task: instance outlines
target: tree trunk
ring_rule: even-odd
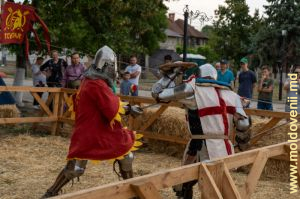
[[[25,80],[26,62],[26,57],[24,49],[24,45],[22,45],[20,49],[19,53],[17,53],[16,66],[16,72],[13,84],[13,86],[23,86],[24,78]],[[23,96],[23,92],[15,92],[14,95],[16,102],[19,107],[23,107],[24,105],[23,101],[22,103]]]

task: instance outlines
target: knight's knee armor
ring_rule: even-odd
[[[116,173],[124,179],[128,179],[133,177],[133,168],[132,168],[134,157],[133,153],[129,153],[128,155],[124,156],[124,159],[120,160],[116,160],[114,164],[116,164],[117,163],[119,167],[119,173],[120,173],[119,175],[117,171]],[[114,166],[115,168],[115,165]]]
[[[77,177],[78,179],[82,174],[83,176],[86,167],[87,161],[88,160],[69,160],[67,163],[67,164],[63,170],[60,173],[56,179],[54,183],[47,191],[42,198],[46,198],[58,195],[59,191],[61,190],[63,186],[67,184],[68,182]]]

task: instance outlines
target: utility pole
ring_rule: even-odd
[[[184,33],[183,48],[183,62],[187,61],[186,60],[187,54],[187,46],[188,38],[187,34],[188,22],[189,12],[188,5],[186,5],[186,7],[184,9]]]

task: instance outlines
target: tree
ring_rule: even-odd
[[[250,38],[251,32],[251,17],[249,14],[249,8],[245,0],[225,0],[226,6],[220,6],[216,12],[217,20],[213,22],[214,32],[214,37],[210,44],[215,51],[224,58],[238,60],[249,53]]]
[[[76,0],[78,1],[67,0],[55,1],[41,0],[38,3],[38,10],[40,15],[48,26],[51,33],[52,42],[53,46],[63,47],[75,49],[78,51],[94,54],[98,48],[104,45],[108,45],[118,53],[126,54],[137,53],[150,53],[159,47],[159,42],[165,40],[165,35],[163,30],[167,27],[166,8],[162,1],[132,0],[101,0],[97,1],[87,0]]]
[[[300,5],[299,1],[293,0],[267,0],[268,4],[265,7],[265,12],[267,16],[265,19],[261,28],[255,36],[253,40],[255,50],[259,56],[261,63],[267,63],[273,65],[276,61],[281,60],[285,66],[286,66],[294,62],[300,55]],[[282,36],[282,30],[286,30],[287,32],[286,38]]]

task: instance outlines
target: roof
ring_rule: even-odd
[[[167,29],[166,28],[165,33],[168,37],[182,37],[182,35],[181,35],[176,32],[169,29]]]
[[[177,20],[173,22],[169,19],[168,22],[168,29],[172,30],[172,31],[177,33],[182,36],[183,36],[184,25],[184,21],[181,19],[177,19]],[[193,26],[189,25],[188,26],[188,35],[192,37],[206,39],[208,39],[208,37],[203,33],[194,28]]]

